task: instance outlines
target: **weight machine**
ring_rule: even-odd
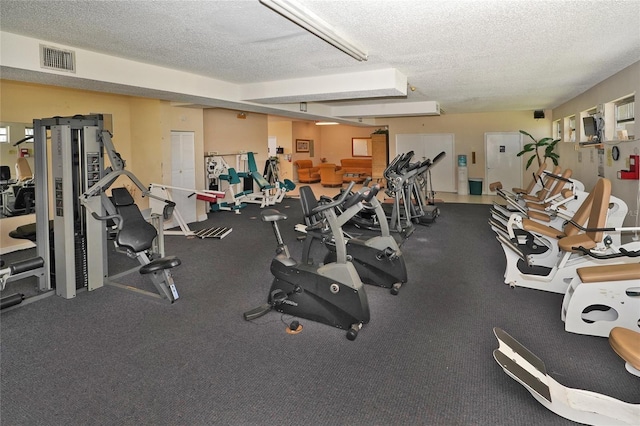
[[[55,283],[56,294],[67,299],[74,298],[78,289],[86,288],[90,291],[101,287],[108,282],[107,226],[102,219],[114,213],[105,211],[110,203],[104,191],[120,176],[128,177],[141,191],[144,196],[154,197],[131,172],[124,170],[125,162],[116,151],[111,140],[111,115],[93,114],[68,117],[57,117],[34,120],[35,199],[37,208],[36,223],[37,257],[43,260],[41,265],[23,273],[22,277],[37,276],[39,292],[51,291]],[[156,259],[140,273],[152,273],[155,284],[158,271],[169,264]],[[170,276],[160,280],[162,286],[170,289],[168,298],[172,301],[178,298]],[[110,167],[105,168],[104,160],[105,154],[109,159]],[[163,291],[163,296],[167,298],[167,291]],[[167,203],[169,211],[172,203]],[[50,220],[52,224],[52,234],[50,230]]]
[[[242,182],[238,173],[235,168],[230,167],[224,159],[222,155],[213,155],[211,156],[205,156],[206,168],[206,174],[208,182],[208,189],[214,191],[222,191],[221,182],[227,182],[227,188],[223,191],[225,196],[217,198],[216,203],[210,203],[210,212],[223,211],[233,211],[239,215],[242,208],[246,207],[246,203],[243,202],[245,194],[244,190],[236,194],[236,186]]]

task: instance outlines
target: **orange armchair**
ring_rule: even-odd
[[[311,160],[296,160],[294,163],[297,169],[298,175],[298,181],[302,183],[315,183],[320,181],[321,177],[319,171],[319,167],[314,167]]]
[[[323,163],[320,167],[321,185],[326,187],[327,186],[342,186],[343,180],[344,170],[341,169],[341,167],[331,163]]]

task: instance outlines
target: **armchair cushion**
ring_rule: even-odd
[[[320,167],[314,167],[311,160],[296,160],[294,163],[297,169],[299,182],[304,183],[315,183],[320,181],[321,179],[319,171]]]
[[[343,180],[344,170],[332,163],[324,163],[320,165],[321,185],[324,186],[342,186]]]

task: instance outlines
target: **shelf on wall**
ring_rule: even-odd
[[[600,149],[604,148],[604,144],[599,142],[596,143],[592,142],[579,142],[576,146],[576,150],[580,148],[596,148]]]

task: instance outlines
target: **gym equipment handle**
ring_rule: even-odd
[[[571,224],[580,230],[586,232],[627,232],[636,231],[640,229],[639,227],[622,227],[618,228],[614,227],[594,228],[590,228],[584,227],[577,223],[573,220],[568,220]]]
[[[368,194],[363,201],[368,202],[375,196],[376,196],[380,189],[381,189],[379,184],[377,184],[369,188],[370,189]]]
[[[555,179],[569,183],[573,183],[573,181],[569,179],[559,175],[554,174],[549,172],[545,172],[545,176],[549,176]]]
[[[319,205],[312,210],[311,213],[313,215],[321,212],[322,211],[337,207],[337,206],[341,205],[350,194],[351,191],[355,184],[355,182],[351,181],[347,189],[343,191],[339,198],[332,202],[331,203]]]
[[[446,152],[444,151],[443,151],[437,155],[433,160],[431,163],[431,166],[435,165],[437,163],[443,158],[446,156]]]
[[[111,215],[101,216],[94,212],[91,212],[91,214],[95,219],[103,221],[112,220],[116,222],[118,230],[122,230],[122,216],[118,214]]]
[[[595,253],[590,250],[583,247],[582,245],[578,247],[572,247],[573,249],[581,252],[594,258],[599,259],[611,259],[621,257],[640,257],[640,250],[632,251],[627,250],[621,247],[619,249],[619,253],[601,254]]]

